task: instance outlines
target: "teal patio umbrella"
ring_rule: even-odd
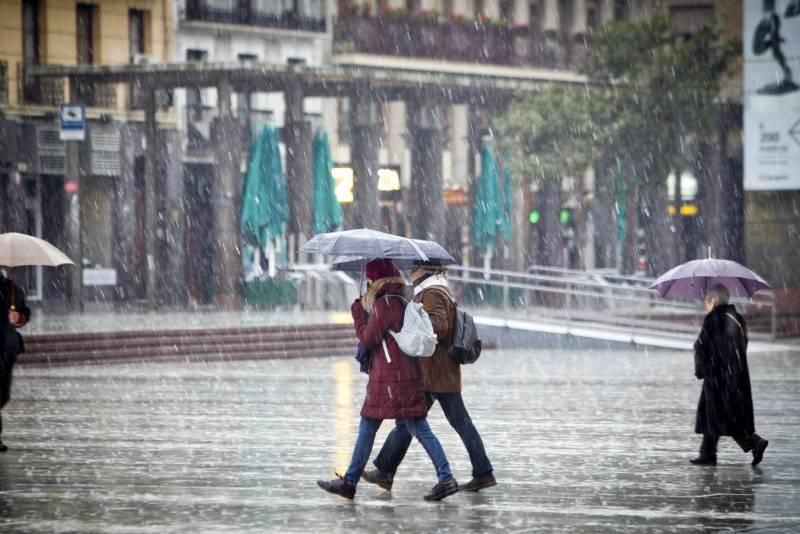
[[[288,220],[288,207],[286,181],[283,173],[277,133],[273,127],[265,127],[252,144],[248,166],[245,177],[242,202],[241,223],[242,242],[259,250],[272,245],[273,241],[282,237],[285,233]]]
[[[343,221],[343,213],[335,193],[335,184],[332,173],[333,163],[327,135],[324,131],[318,130],[314,137],[312,146],[313,164],[313,221],[312,230],[313,234],[332,232],[341,228]]]
[[[490,259],[492,254],[496,237],[503,220],[503,208],[499,190],[497,168],[493,151],[485,142],[481,149],[481,172],[476,185],[472,217],[472,232],[473,244],[477,247],[486,251],[486,258]]]

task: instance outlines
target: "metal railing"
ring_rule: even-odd
[[[666,335],[697,334],[706,313],[701,302],[665,300],[648,287],[654,280],[646,278],[537,266],[531,267],[528,272],[483,269],[474,267],[452,266],[449,270],[448,279],[459,303],[476,312],[482,312],[504,318],[558,323],[562,325],[580,325],[628,331],[635,331]],[[776,332],[776,315],[774,298],[771,292],[761,292],[752,299],[734,299],[733,301],[748,320],[750,338],[774,339]],[[311,277],[310,272],[330,272],[330,264],[305,264],[297,270],[305,273],[303,277]],[[308,290],[300,303],[306,309],[317,309],[319,297]],[[352,293],[354,283],[348,282],[347,292]],[[337,283],[335,279],[328,278],[329,283]]]
[[[485,308],[514,314],[515,318],[534,318],[571,323],[596,324],[622,328],[631,328],[664,333],[697,333],[706,313],[700,302],[666,300],[648,288],[654,279],[538,266],[532,267],[525,273],[457,266],[450,269],[449,280],[463,303],[478,309]],[[762,292],[750,299],[732,299],[748,318],[750,336],[774,339],[776,332],[776,315],[774,297],[771,292]]]

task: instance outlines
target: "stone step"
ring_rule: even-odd
[[[21,365],[55,365],[96,364],[137,361],[208,361],[326,356],[354,355],[357,341],[351,325],[330,325],[326,324],[284,327],[261,327],[201,330],[129,331],[121,332],[48,334],[26,336],[26,351],[18,360]]]
[[[352,328],[342,330],[329,330],[302,332],[260,332],[241,334],[222,332],[207,334],[186,335],[182,334],[175,335],[169,332],[117,339],[113,338],[87,339],[73,340],[65,339],[58,341],[25,338],[25,344],[27,352],[43,352],[48,351],[71,352],[115,350],[121,347],[128,348],[149,348],[163,346],[174,347],[205,346],[224,347],[230,344],[249,344],[280,343],[287,340],[302,339],[318,340],[327,342],[356,341]]]

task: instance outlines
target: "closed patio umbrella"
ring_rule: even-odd
[[[313,161],[313,221],[312,232],[316,234],[334,231],[342,227],[343,220],[343,213],[335,194],[335,185],[332,173],[333,163],[327,135],[324,131],[320,130],[315,134],[312,147]]]

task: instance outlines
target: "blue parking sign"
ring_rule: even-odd
[[[60,106],[60,139],[64,141],[74,140],[83,141],[85,138],[85,107],[81,104],[64,104]]]

